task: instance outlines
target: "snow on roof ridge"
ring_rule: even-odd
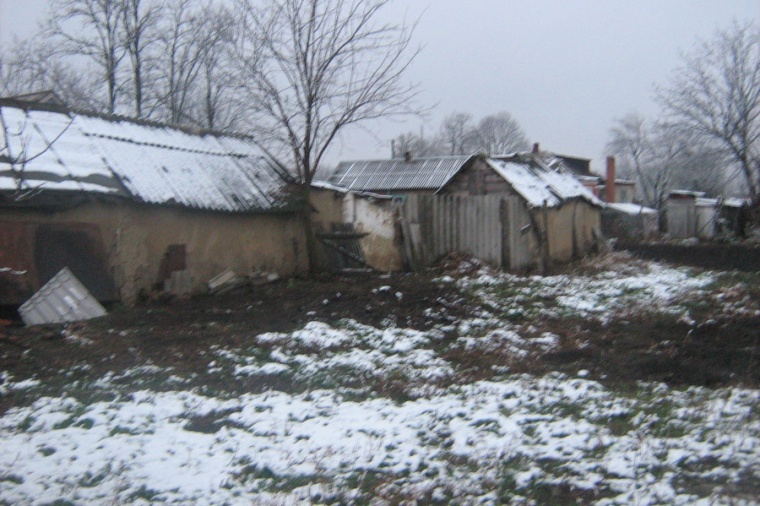
[[[414,157],[409,161],[402,157],[370,159],[363,159],[340,161],[338,165],[363,163],[361,164],[370,163],[410,163],[423,161],[463,159],[468,159],[474,156],[479,156],[476,154],[469,155],[446,155],[436,156]]]
[[[131,143],[139,145],[154,147],[191,153],[211,155],[212,156],[221,156],[225,157],[229,156],[239,158],[247,158],[247,154],[223,151],[212,151],[187,148],[174,145],[158,143],[143,141],[139,141],[132,138],[95,133],[83,131],[83,134],[88,137],[95,137]]]
[[[511,159],[500,159],[486,158],[486,162],[502,177],[511,185],[518,194],[522,196],[531,207],[539,207],[545,205],[553,207],[571,199],[580,198],[585,200],[594,205],[604,205],[571,174],[563,170],[556,170],[549,167],[546,162],[537,157],[529,157],[519,154]],[[559,179],[568,184],[566,188],[557,185]],[[517,171],[517,167],[522,170],[522,174]],[[513,166],[513,171],[508,165]]]
[[[128,122],[136,125],[177,130],[190,135],[203,136],[209,135],[219,137],[229,137],[248,140],[253,140],[253,136],[240,132],[225,132],[217,130],[201,128],[190,125],[180,125],[144,118],[137,118],[121,114],[101,112],[51,103],[33,102],[22,100],[23,95],[16,97],[0,97],[0,107],[10,107],[27,110],[34,110],[58,113],[72,116],[85,116],[111,122]]]

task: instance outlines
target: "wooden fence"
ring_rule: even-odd
[[[421,195],[409,194],[401,207],[401,224],[406,257],[412,270],[422,270],[443,256],[456,252],[471,255],[499,268],[516,269],[527,267],[534,262],[530,237],[530,217],[518,198],[495,195],[478,196],[460,195]]]

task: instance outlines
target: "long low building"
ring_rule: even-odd
[[[150,122],[71,110],[59,104],[44,104],[15,99],[0,99],[0,107],[0,281],[0,305],[15,304],[22,302],[65,266],[101,301],[122,300],[128,303],[157,290],[198,291],[212,277],[228,269],[244,274],[265,271],[285,276],[307,270],[305,237],[293,188],[287,177],[266,161],[249,137],[196,131]]]

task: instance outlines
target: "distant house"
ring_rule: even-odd
[[[407,262],[422,267],[442,255],[456,251],[472,254],[499,266],[511,269],[524,269],[540,264],[544,266],[553,261],[566,261],[584,254],[595,247],[600,236],[600,213],[603,203],[565,168],[561,159],[530,153],[491,157],[479,156],[441,157],[342,162],[327,182],[354,192],[371,191],[379,194],[398,196],[403,203],[400,212],[401,231]]]
[[[572,174],[601,200],[608,203],[628,204],[635,202],[636,196],[635,181],[619,178],[616,174],[615,161],[614,157],[607,157],[605,175],[601,176],[591,172],[590,167],[590,159],[558,154],[553,154],[550,156],[561,160],[566,171]]]
[[[608,203],[602,213],[602,232],[606,238],[615,238],[624,243],[638,242],[644,240],[650,240],[656,237],[659,231],[659,211],[632,203]]]
[[[197,291],[211,278],[229,267],[241,275],[261,270],[287,275],[307,269],[303,228],[287,180],[262,157],[250,138],[184,129],[155,123],[70,110],[46,96],[43,104],[16,99],[0,99],[2,125],[0,151],[0,304],[19,304],[61,269],[67,266],[99,300],[135,301],[141,294],[166,288],[176,291]]]
[[[705,198],[705,192],[674,190],[669,193],[666,203],[667,223],[667,231],[672,238],[685,239],[694,237],[706,240],[713,239],[717,236],[736,236],[741,237],[745,235],[745,227],[749,218],[749,200],[735,198],[727,199],[721,199]]]

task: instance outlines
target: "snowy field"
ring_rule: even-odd
[[[480,316],[424,332],[396,327],[378,329],[349,320],[310,323],[294,333],[261,333],[239,348],[212,348],[208,354],[208,388],[186,388],[189,379],[169,369],[148,365],[90,380],[77,369],[66,372],[70,380],[54,386],[33,380],[19,381],[0,371],[0,395],[22,392],[33,401],[0,417],[0,504],[360,504],[396,504],[418,500],[426,504],[760,504],[760,395],[756,389],[694,387],[675,389],[662,384],[638,382],[624,387],[603,386],[582,369],[571,375],[553,372],[542,376],[510,373],[509,360],[491,367],[487,380],[462,372],[462,354],[505,352],[514,360],[526,360],[557,348],[558,336],[512,323],[515,314],[537,319],[569,315],[605,320],[642,311],[663,311],[691,321],[690,309],[695,300],[715,299],[727,315],[752,310],[725,295],[742,288],[721,283],[720,273],[699,274],[647,262],[636,268],[609,270],[585,276],[520,277],[483,271],[465,279],[439,278],[442,291],[454,285],[471,293],[483,307]],[[264,393],[231,394],[223,384],[257,379],[280,387]]]

